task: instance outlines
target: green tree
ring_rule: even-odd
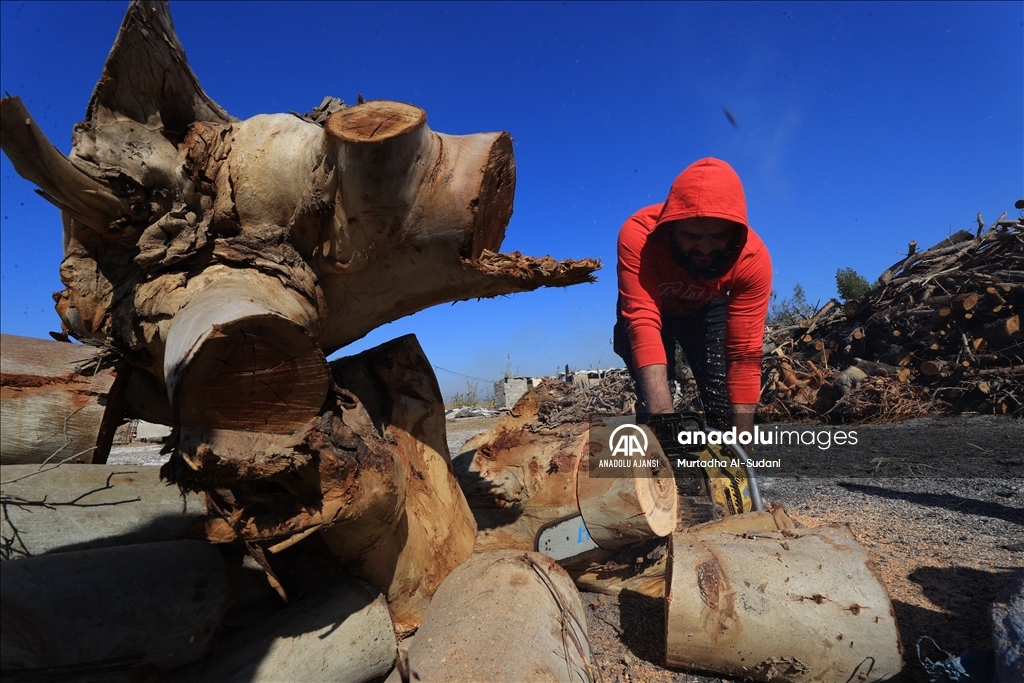
[[[805,292],[801,284],[797,283],[794,287],[791,297],[779,301],[776,291],[771,292],[769,314],[766,322],[768,326],[782,327],[796,324],[802,320],[811,316],[816,310],[816,306],[807,302]]]
[[[868,292],[872,287],[868,280],[859,274],[853,268],[839,268],[836,273],[836,282],[838,293],[844,302],[850,300],[859,298]]]

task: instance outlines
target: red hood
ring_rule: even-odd
[[[729,164],[716,158],[706,158],[694,162],[679,175],[674,182],[657,221],[657,227],[667,222],[694,217],[712,217],[730,220],[748,227],[745,197],[741,180]],[[741,242],[745,242],[747,236],[743,235]]]

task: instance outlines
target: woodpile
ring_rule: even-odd
[[[86,538],[24,542],[19,511],[56,508],[61,525],[70,522],[116,482],[119,474],[77,495],[78,477],[64,475],[72,459],[100,462],[114,430],[127,416],[174,427],[161,477],[203,497],[207,514],[187,534],[242,553],[284,603],[293,604],[350,576],[362,577],[386,598],[390,637],[416,630],[437,587],[474,551],[476,524],[454,475],[447,447],[443,402],[429,362],[412,336],[328,365],[325,357],[385,323],[440,303],[591,282],[597,260],[565,261],[498,252],[512,211],[516,169],[508,132],[446,135],[429,129],[424,111],[402,102],[372,101],[349,107],[330,97],[310,116],[260,115],[240,122],[207,97],[190,68],[164,2],[134,2],[130,5],[67,158],[51,145],[17,96],[0,99],[3,149],[19,173],[39,185],[41,195],[61,209],[64,222],[63,292],[55,297],[63,328],[60,352],[93,360],[94,377],[56,356],[38,364],[30,352],[4,343],[4,402],[4,461],[64,462],[40,490],[4,490],[5,537],[9,557],[35,554],[74,562],[99,535],[132,536],[112,509],[135,499],[100,501],[110,520],[89,519]],[[4,670],[49,667],[41,650],[33,660],[5,660]],[[216,677],[236,675],[234,653],[221,663],[208,662]],[[289,568],[297,553],[318,569],[298,579]],[[214,625],[190,652],[200,657],[217,630]],[[94,665],[88,652],[54,666]],[[266,674],[240,668],[237,676],[281,676],[273,667]],[[144,660],[162,668],[188,660]],[[364,667],[353,680],[380,676]],[[89,343],[89,348],[66,343],[69,336]],[[45,616],[59,619],[59,603]]]
[[[862,297],[839,306],[832,302],[796,325],[769,331],[766,349],[761,414],[767,421],[808,418],[839,422],[892,420],[945,412],[973,412],[1021,415],[1024,410],[1024,334],[1019,317],[1024,307],[1024,221],[1000,219],[987,228],[980,220],[977,235],[961,230],[927,250],[919,251],[911,241],[907,256],[881,274],[878,285]]]

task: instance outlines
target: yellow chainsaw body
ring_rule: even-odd
[[[727,515],[741,514],[755,510],[751,492],[748,470],[741,464],[722,467],[710,466],[703,468],[712,501]],[[708,444],[700,457],[703,460],[712,461],[741,462],[740,455],[727,446]]]

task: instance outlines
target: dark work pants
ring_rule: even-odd
[[[676,317],[663,316],[662,327],[662,341],[666,351],[669,379],[675,379],[675,344],[678,342],[691,368],[709,426],[719,429],[727,429],[731,423],[731,410],[725,383],[727,365],[724,348],[726,329],[726,298],[720,298],[712,301],[694,313],[686,316]],[[618,312],[613,334],[613,350],[624,360],[635,385],[639,387],[630,344],[623,317]]]

